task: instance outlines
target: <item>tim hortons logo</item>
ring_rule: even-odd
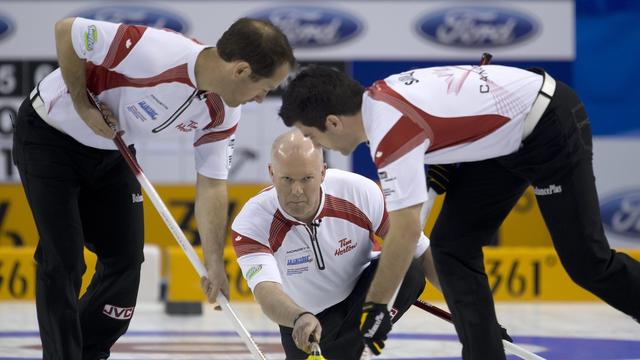
[[[342,238],[344,239],[339,240],[339,246],[340,247],[335,250],[334,256],[340,256],[356,248],[357,246],[357,241],[354,245],[353,241],[346,238]]]
[[[134,307],[130,307],[126,308],[118,307],[112,305],[106,304],[103,309],[102,313],[105,315],[118,320],[130,320],[134,312]]]

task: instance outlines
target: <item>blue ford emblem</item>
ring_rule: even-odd
[[[278,26],[287,36],[292,46],[300,48],[309,48],[333,45],[344,42],[358,35],[363,28],[361,21],[351,14],[336,9],[313,6],[284,6],[265,9],[247,16],[269,21]]]
[[[1,39],[8,35],[13,31],[14,27],[14,25],[12,21],[7,17],[1,14],[0,15],[0,39]]]
[[[167,28],[182,33],[186,33],[188,29],[187,21],[181,17],[173,13],[160,9],[146,6],[130,5],[114,5],[112,6],[104,6],[93,8],[77,13],[76,16],[92,19],[119,23],[141,25],[157,28]]]
[[[604,199],[600,205],[602,220],[606,229],[613,233],[636,239],[640,245],[640,189],[635,189],[616,194]]]
[[[416,25],[418,33],[429,40],[446,46],[465,47],[495,47],[511,45],[524,41],[538,32],[538,23],[532,17],[514,10],[490,7],[479,7],[461,7],[449,8],[429,13],[419,19]]]

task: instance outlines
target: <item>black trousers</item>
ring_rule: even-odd
[[[582,103],[572,90],[558,81],[556,91],[549,106],[534,130],[524,141],[519,151],[510,155],[488,160],[461,164],[447,191],[443,206],[431,235],[433,257],[446,300],[451,311],[459,338],[463,345],[463,359],[505,359],[490,289],[483,263],[482,247],[494,237],[499,227],[528,185],[533,184],[538,204],[562,264],[574,282],[596,295],[615,308],[640,320],[640,264],[628,256],[610,248],[602,227],[592,165],[592,137],[590,124]]]
[[[44,359],[51,360],[101,359],[109,356],[111,346],[127,329],[136,301],[143,254],[143,207],[137,196],[141,194],[140,186],[117,151],[101,150],[85,146],[48,125],[37,115],[28,99],[21,104],[16,122],[13,145],[14,162],[19,170],[20,176],[39,234],[39,240],[35,254],[36,268],[36,306]],[[84,245],[96,254],[98,259],[95,274],[85,294],[78,300],[82,276],[86,268],[83,258]]]
[[[364,270],[350,295],[342,301],[324,310],[316,315],[322,326],[322,332],[320,344],[323,356],[329,360],[358,360],[364,348],[364,344],[360,335],[359,326],[362,309],[368,290],[378,264],[377,258]],[[405,276],[393,307],[396,313],[391,321],[395,323],[409,308],[415,302],[422,292],[426,284],[422,268],[418,261],[413,261]],[[296,347],[292,337],[292,328],[280,326],[281,340],[287,360],[307,359],[308,355]]]

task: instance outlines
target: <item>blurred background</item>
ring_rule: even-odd
[[[172,29],[211,45],[235,19],[246,16],[270,20],[283,29],[291,41],[300,64],[317,63],[330,65],[346,72],[366,86],[389,75],[412,68],[453,64],[477,64],[483,51],[494,54],[493,63],[520,67],[541,66],[555,78],[570,84],[582,98],[591,119],[594,135],[594,164],[604,226],[613,248],[640,249],[640,73],[640,1],[626,0],[426,1],[411,0],[282,1],[58,1],[0,0],[0,280],[0,300],[33,300],[34,282],[32,253],[38,237],[17,173],[11,161],[12,133],[11,118],[15,116],[20,102],[42,78],[56,67],[53,25],[63,17],[76,16]],[[530,188],[514,209],[496,237],[494,248],[487,250],[487,268],[497,300],[595,300],[574,286],[560,267]],[[245,105],[238,132],[233,167],[231,171],[229,215],[232,220],[246,200],[270,183],[266,169],[271,141],[285,129],[277,115],[280,103],[277,91],[263,103]],[[194,215],[194,163],[191,139],[173,139],[154,143],[136,142],[141,166],[193,244],[199,244]],[[148,200],[145,204],[146,259],[141,299],[156,301],[161,298],[173,303],[202,300],[194,273]],[[349,158],[329,151],[326,158],[330,166],[350,170],[376,178],[367,148],[361,147]],[[235,264],[233,251],[226,253],[227,265],[233,284],[233,300],[252,298]],[[427,235],[442,199],[438,199],[426,230]],[[92,260],[88,253],[89,272],[91,276]],[[179,282],[171,279],[192,279]]]

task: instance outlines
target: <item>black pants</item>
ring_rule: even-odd
[[[67,360],[108,358],[111,346],[126,331],[136,302],[143,252],[143,206],[136,196],[141,194],[140,186],[117,151],[101,150],[85,146],[46,124],[37,114],[27,98],[20,107],[15,126],[13,154],[40,237],[35,254],[36,266],[36,305],[44,360]],[[84,246],[96,253],[98,259],[95,274],[85,294],[78,300],[82,276],[86,268],[83,258]]]
[[[350,295],[341,302],[326,309],[316,315],[322,326],[322,332],[320,346],[323,356],[329,360],[358,360],[364,348],[364,344],[360,336],[359,325],[363,305],[371,282],[378,264],[377,258],[364,270]],[[422,268],[418,261],[413,261],[405,276],[393,307],[396,312],[392,320],[395,323],[409,308],[415,302],[422,292],[426,284]],[[307,359],[308,355],[296,347],[292,337],[292,328],[280,326],[281,340],[287,360]]]
[[[540,209],[562,264],[574,282],[596,295],[617,309],[636,318],[640,319],[640,264],[625,254],[610,249],[602,227],[592,165],[592,138],[590,124],[582,103],[572,90],[558,81],[556,91],[548,108],[530,136],[526,138],[518,152],[510,155],[488,160],[461,164],[447,192],[443,207],[431,235],[433,257],[447,303],[452,312],[456,329],[463,346],[463,359],[505,359],[496,318],[492,296],[483,264],[482,247],[490,241],[527,186],[533,185]]]

